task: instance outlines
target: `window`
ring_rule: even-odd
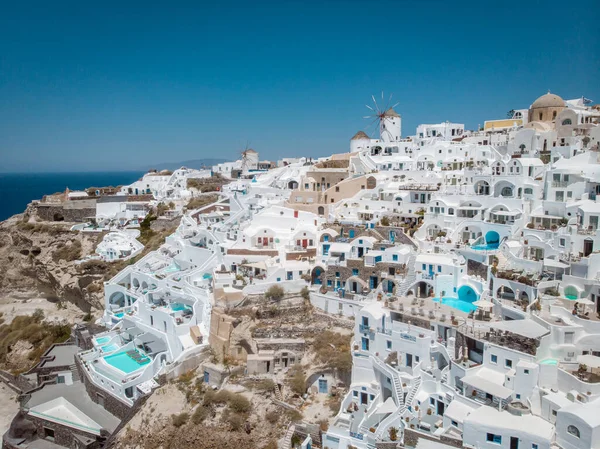
[[[532,449],[538,449],[538,444],[536,443],[532,443]]]
[[[576,438],[580,438],[580,432],[578,428],[572,425],[569,425],[567,428],[567,432],[572,435],[576,437]]]
[[[355,268],[353,268],[352,273],[353,276],[355,276],[359,275],[359,269]]]
[[[61,375],[57,376],[57,383],[60,384],[64,384],[65,382],[65,377]]]
[[[44,427],[44,438],[50,441],[54,441],[55,439],[55,433],[54,429],[49,429],[51,428]]]
[[[557,416],[557,410],[552,410],[552,416]]]
[[[430,405],[435,406],[435,400],[434,398],[430,398],[429,401]]]
[[[388,350],[391,350],[392,348],[392,342],[391,340],[387,340],[386,342],[386,346]]]
[[[323,241],[326,242],[330,241],[329,240],[329,235],[324,235],[323,237]]]
[[[572,123],[571,119],[566,119],[562,121],[562,125],[564,126],[571,125]]]
[[[353,393],[353,397],[358,397],[358,391],[354,390]]]
[[[508,368],[512,368],[513,365],[512,360],[508,359],[506,359],[505,362],[505,367]]]
[[[529,369],[525,369],[524,372],[524,374],[528,375],[530,373]]]
[[[521,399],[521,395],[520,394],[516,394],[516,399]]]
[[[396,262],[397,260],[398,262],[398,256],[399,255],[396,254],[392,255],[392,260]]]
[[[502,438],[500,435],[496,435],[491,433],[487,433],[487,438],[485,439],[489,442],[491,442],[497,444],[502,444]]]
[[[564,238],[560,238],[559,241],[559,245],[560,247],[564,247],[566,242],[566,241]]]
[[[455,421],[451,420],[451,425],[457,427],[458,427],[458,423]]]
[[[492,354],[491,357],[491,363],[497,364],[497,355]]]

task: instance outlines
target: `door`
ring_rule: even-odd
[[[408,367],[412,367],[412,354],[408,354],[407,352],[406,357],[406,364]]]
[[[367,405],[368,403],[368,394],[364,392],[361,392],[361,405]]]
[[[519,445],[519,438],[517,437],[511,437],[510,444],[510,449],[518,449]]]
[[[319,379],[318,384],[319,393],[324,393],[325,395],[328,391],[327,386],[327,380],[325,379]]]
[[[437,415],[442,416],[444,415],[445,405],[443,402],[439,401],[437,401]]]
[[[584,241],[583,250],[584,257],[586,257],[593,252],[593,240],[588,238],[587,237]]]
[[[369,339],[365,337],[362,337],[361,341],[362,343],[362,350],[368,351],[369,349]]]
[[[204,371],[204,383],[209,383],[210,377],[210,375],[208,371]]]
[[[303,248],[307,248],[308,244],[308,240],[307,239],[303,239],[302,242],[302,246]]]
[[[358,247],[358,256],[359,258],[363,257],[364,249],[362,247]]]

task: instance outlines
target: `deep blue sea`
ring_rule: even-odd
[[[88,172],[66,173],[44,173],[10,174],[0,173],[0,222],[15,214],[22,213],[30,201],[40,199],[45,195],[64,191],[67,187],[71,190],[80,190],[90,187],[103,187],[130,184],[143,176],[144,172],[137,171],[131,172]]]

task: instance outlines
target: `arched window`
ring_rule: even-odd
[[[553,111],[553,113],[552,118],[555,119],[557,114],[557,111]]]
[[[562,121],[562,125],[564,126],[569,125],[573,124],[572,123],[571,119],[566,119]]]
[[[448,211],[448,215],[454,215],[454,210],[453,208],[449,208]]]
[[[567,432],[572,435],[578,438],[580,438],[580,432],[578,428],[572,425],[569,425],[567,428]]]

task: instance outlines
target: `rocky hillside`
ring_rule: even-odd
[[[21,214],[0,223],[0,264],[4,269],[0,271],[0,297],[43,297],[53,302],[64,301],[73,303],[86,313],[93,308],[100,308],[102,304],[102,283],[106,274],[100,273],[92,275],[82,274],[75,264],[76,261],[93,252],[102,235],[73,232],[69,231],[70,224],[56,223],[38,223],[26,222]]]

